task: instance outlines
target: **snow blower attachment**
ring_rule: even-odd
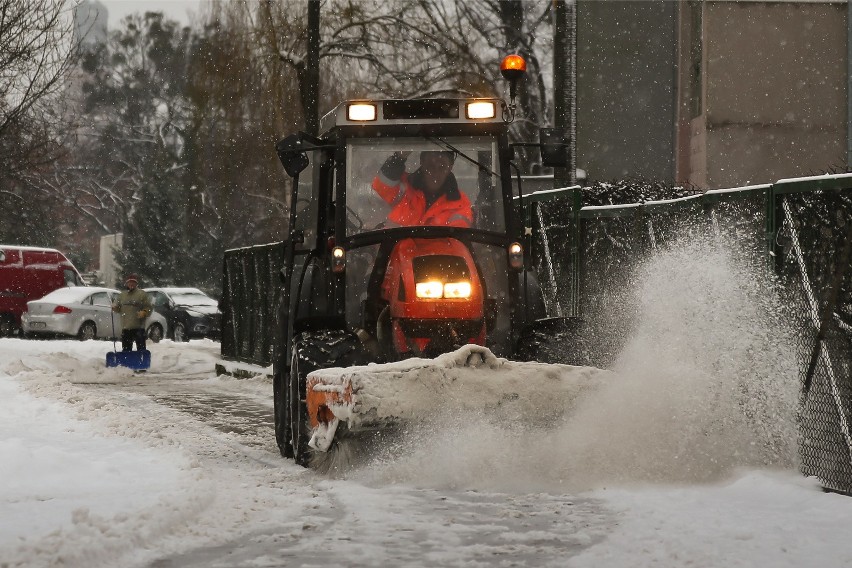
[[[509,141],[506,104],[497,99],[417,99],[346,101],[322,119],[319,138],[299,132],[276,143],[277,156],[294,183],[289,193],[290,233],[285,242],[273,371],[276,440],[282,454],[308,466],[313,455],[336,447],[335,442],[354,432],[384,431],[443,409],[523,409],[558,416],[570,403],[575,392],[556,381],[526,378],[521,386],[504,357],[513,357],[522,341],[546,314],[535,275],[527,264],[523,243],[530,230],[522,226],[522,198],[511,184],[513,148]],[[524,61],[516,56],[507,63],[513,86],[523,75]],[[390,364],[375,376],[358,366],[371,363]],[[545,377],[559,376],[562,371],[542,369]],[[403,359],[417,357],[409,368]]]

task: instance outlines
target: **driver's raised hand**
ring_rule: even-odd
[[[382,175],[389,180],[394,182],[400,180],[405,169],[405,163],[407,158],[411,153],[410,149],[409,151],[399,151],[395,152],[386,159],[380,170]]]

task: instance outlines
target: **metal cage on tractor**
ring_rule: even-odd
[[[472,342],[487,347],[498,356],[513,357],[520,339],[546,315],[535,276],[525,267],[520,214],[510,172],[513,149],[508,137],[508,122],[501,117],[507,106],[496,98],[346,101],[322,119],[319,137],[301,133],[286,137],[275,146],[280,160],[293,182],[289,200],[289,237],[285,243],[273,369],[276,437],[281,453],[307,466],[311,430],[332,419],[328,407],[308,396],[307,375],[313,370],[395,360],[413,356],[433,356]],[[446,198],[469,200],[471,218],[455,224],[403,224],[391,211],[403,197],[403,188],[384,200],[379,192],[390,155],[406,165],[403,179],[412,180],[423,171],[430,152],[440,152],[449,157],[456,192]]]

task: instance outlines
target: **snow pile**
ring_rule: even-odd
[[[118,384],[140,379],[130,369],[105,367],[105,354],[113,345],[100,341],[40,341],[4,339],[0,367],[0,396],[4,401],[0,424],[0,476],[4,481],[0,491],[3,514],[0,523],[0,557],[2,566],[63,565],[75,566],[99,565],[130,550],[163,537],[203,509],[210,500],[209,489],[193,457],[186,454],[164,432],[169,425],[151,423],[131,408],[118,406],[112,399],[82,388],[107,383]],[[170,369],[186,373],[208,373],[213,366],[214,342],[191,350],[167,340],[150,348],[154,354],[155,369]]]
[[[133,370],[121,367],[106,368],[105,363],[106,354],[116,348],[112,342],[100,341],[53,340],[49,341],[6,339],[9,343],[3,351],[11,354],[0,360],[0,373],[10,375],[30,372],[33,377],[48,378],[51,382],[66,381],[73,383],[108,383],[134,378]],[[220,343],[209,340],[193,340],[191,349],[185,344],[165,340],[155,344],[148,341],[147,347],[152,353],[152,366],[149,373],[192,374],[210,374],[219,358]]]

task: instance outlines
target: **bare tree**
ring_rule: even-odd
[[[410,98],[447,95],[501,96],[506,90],[499,71],[500,60],[507,54],[518,53],[528,61],[528,77],[519,89],[519,110],[513,132],[517,139],[529,140],[552,113],[543,71],[551,51],[550,1],[542,3],[516,0],[336,0],[314,0],[310,3],[294,0],[265,0],[261,2],[233,2],[231,8],[244,14],[248,42],[254,45],[269,75],[291,77],[302,113],[301,125],[313,124],[313,97],[318,97],[320,113],[343,98],[371,96]],[[321,4],[320,33],[316,57],[320,62],[322,88],[317,96],[310,76],[308,8]]]
[[[0,0],[0,157],[0,240],[49,245],[54,237],[49,219],[54,212],[46,194],[32,192],[28,180],[44,171],[63,151],[63,138],[67,135],[66,122],[60,103],[67,76],[75,55],[72,20],[63,0]]]
[[[0,0],[0,136],[4,135],[15,122],[37,109],[64,86],[64,79],[72,63],[73,49],[73,26],[71,17],[65,11],[63,0]]]

